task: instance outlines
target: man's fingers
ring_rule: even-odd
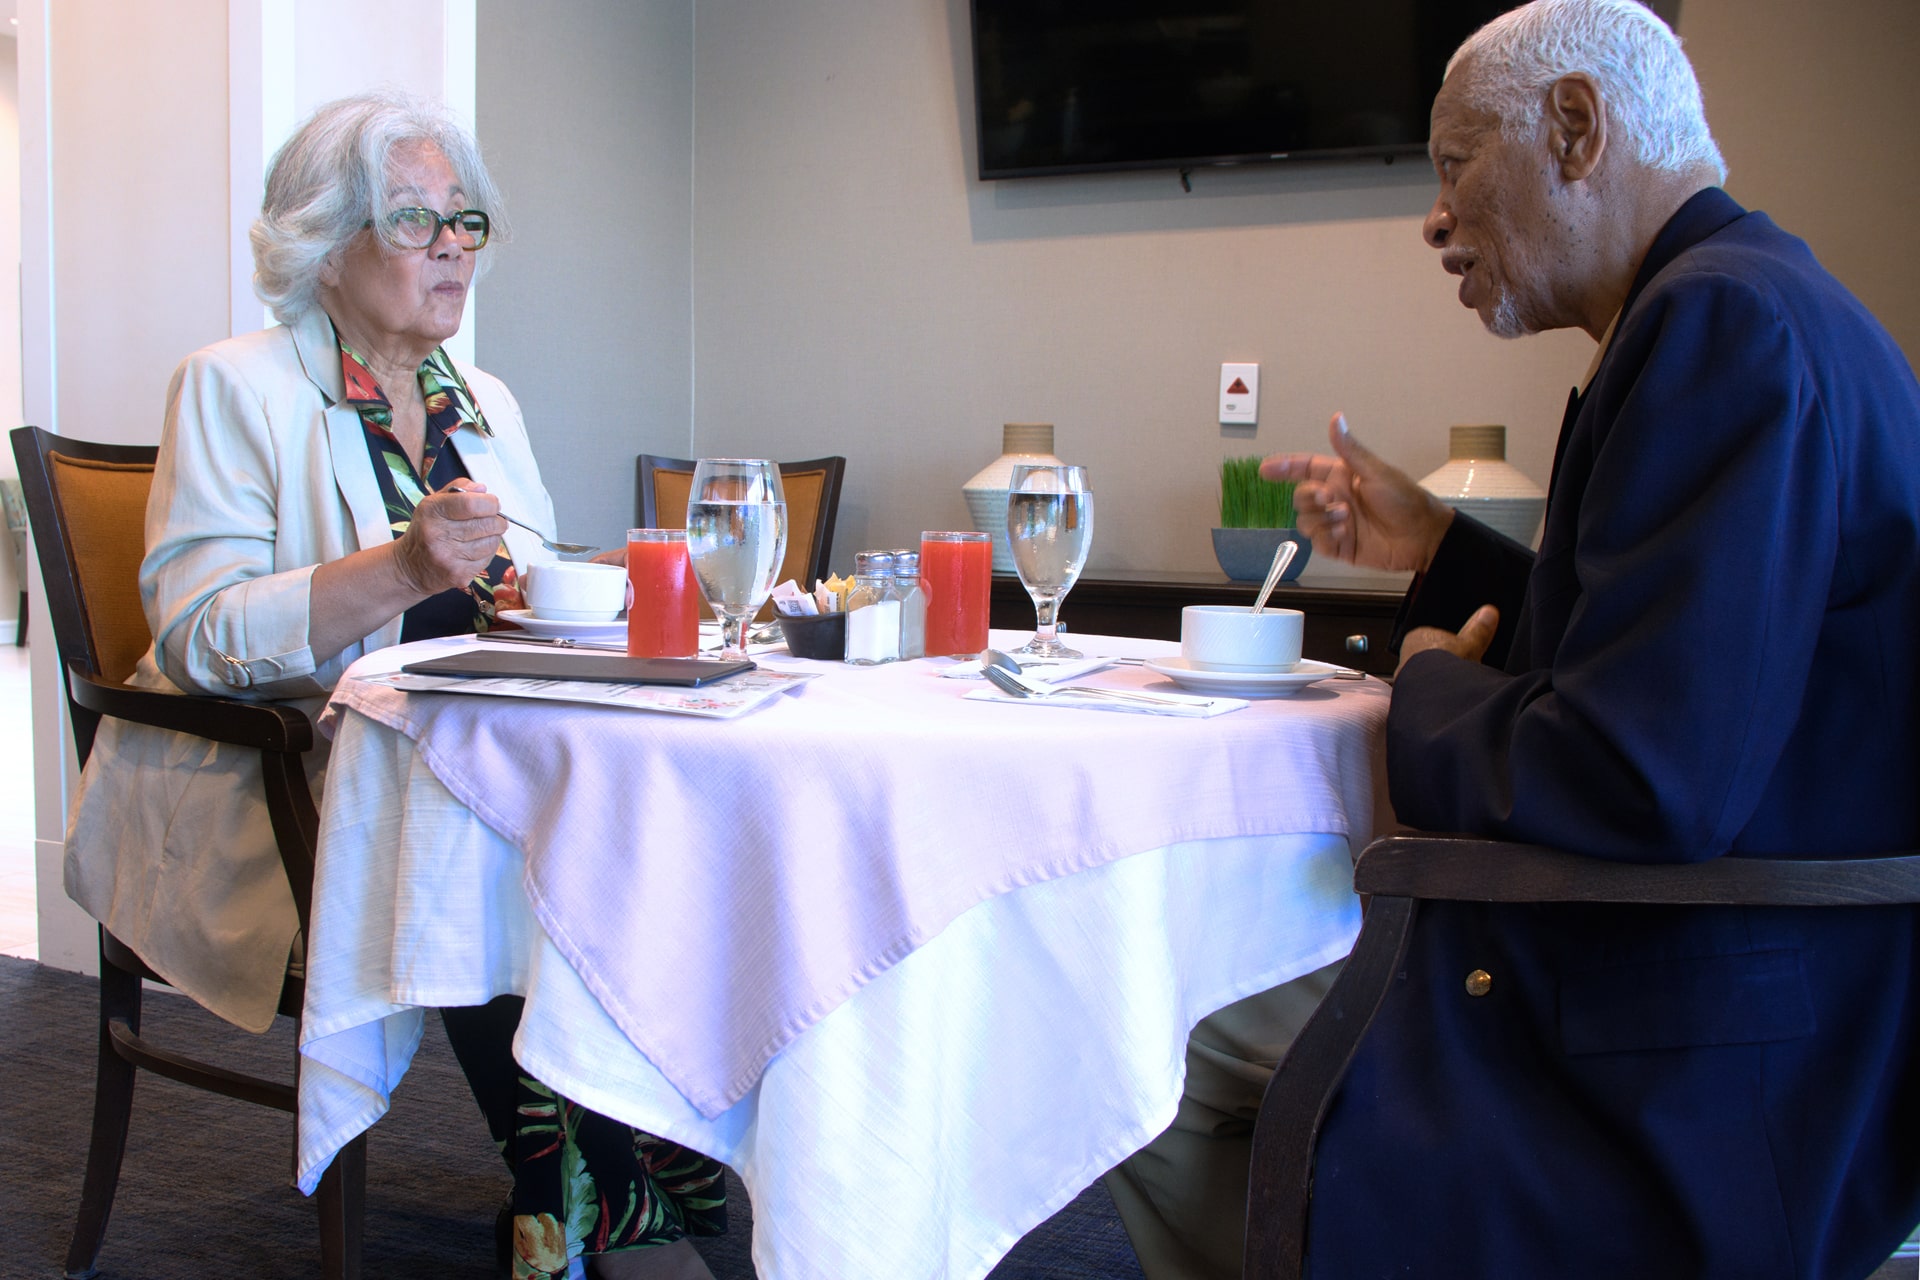
[[[1337,459],[1323,455],[1300,453],[1273,454],[1263,460],[1260,466],[1260,476],[1269,481],[1323,482],[1338,464]]]
[[[1364,476],[1378,473],[1385,468],[1378,457],[1355,437],[1349,428],[1343,413],[1335,413],[1330,423],[1329,436],[1336,453],[1356,475]]]
[[[1458,633],[1461,645],[1467,652],[1463,655],[1477,659],[1484,654],[1490,646],[1498,629],[1500,617],[1498,609],[1490,603],[1479,607],[1469,618]]]

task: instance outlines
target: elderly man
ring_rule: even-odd
[[[1388,771],[1395,810],[1410,825],[1558,845],[1597,857],[1648,863],[1821,852],[1844,857],[1920,847],[1920,676],[1920,387],[1894,342],[1798,240],[1730,200],[1690,66],[1667,28],[1633,0],[1535,0],[1478,31],[1454,57],[1432,111],[1431,152],[1441,188],[1423,229],[1468,305],[1501,337],[1578,326],[1600,345],[1562,425],[1539,555],[1451,512],[1356,442],[1336,416],[1330,456],[1269,458],[1267,475],[1298,480],[1301,520],[1320,551],[1368,565],[1415,570],[1388,728]],[[1333,1104],[1319,1149],[1308,1249],[1314,1276],[1865,1276],[1920,1219],[1920,1028],[1915,1027],[1916,927],[1912,910],[1606,909],[1440,904],[1422,913],[1404,972]]]

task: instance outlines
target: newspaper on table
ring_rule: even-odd
[[[776,672],[762,668],[737,674],[704,686],[690,687],[549,679],[439,676],[392,672],[356,677],[368,683],[410,692],[453,693],[576,703],[722,719],[738,718],[812,678],[818,673]]]

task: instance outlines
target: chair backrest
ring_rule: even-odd
[[[845,464],[844,456],[779,463],[788,508],[789,534],[786,552],[776,581],[794,580],[810,591],[816,580],[826,575]],[[683,528],[695,461],[642,454],[638,456],[636,478],[636,518],[638,527]]]
[[[145,548],[144,519],[158,448],[101,444],[61,437],[28,425],[11,433],[55,638],[63,667],[107,683],[124,683],[153,640],[139,595],[138,575]],[[82,764],[89,753],[98,715],[75,704],[68,698]]]

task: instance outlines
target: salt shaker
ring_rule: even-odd
[[[895,562],[893,572],[894,594],[901,604],[901,631],[900,652],[903,660],[925,657],[927,598],[920,579],[920,555],[916,549],[896,549],[891,552]]]
[[[875,665],[899,660],[901,653],[901,602],[893,593],[894,556],[885,551],[864,551],[856,554],[854,585],[847,598],[846,645],[845,660],[852,665]]]

